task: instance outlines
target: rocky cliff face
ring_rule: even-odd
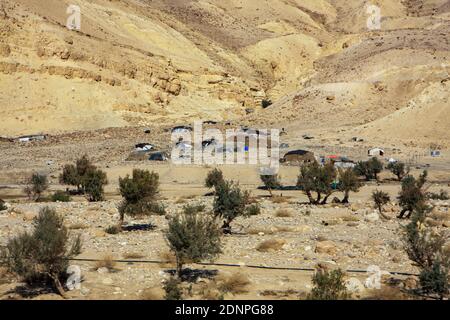
[[[75,1],[47,0],[4,0],[0,5],[0,109],[2,120],[0,135],[13,135],[25,133],[70,131],[155,123],[177,123],[195,120],[238,120],[267,125],[356,126],[380,119],[408,105],[412,100],[440,107],[439,102],[419,99],[425,89],[448,78],[449,64],[449,6],[446,0],[420,1],[377,1],[382,13],[382,30],[367,30],[367,1],[311,0],[228,1],[216,0],[191,1],[179,0],[79,0]],[[77,4],[81,11],[81,30],[67,30],[67,6]],[[260,104],[265,99],[276,103],[264,110]],[[447,99],[445,91],[439,93]]]

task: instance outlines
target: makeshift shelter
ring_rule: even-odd
[[[294,150],[286,153],[282,159],[283,162],[296,163],[306,163],[315,162],[316,160],[313,152],[308,151],[304,150]]]

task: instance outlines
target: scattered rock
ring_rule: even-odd
[[[317,243],[316,245],[315,252],[318,253],[324,253],[332,255],[336,254],[337,250],[337,248],[334,242],[330,241],[326,240],[328,241],[322,241]]]

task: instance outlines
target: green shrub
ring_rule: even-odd
[[[425,220],[430,208],[423,204],[415,207],[410,223],[405,228],[404,236],[405,250],[408,256],[421,270],[419,279],[422,290],[426,293],[438,294],[442,298],[448,294],[448,273],[450,269],[450,253],[445,249],[446,237],[441,234],[427,228],[425,224]]]
[[[146,170],[134,169],[131,178],[128,174],[125,178],[119,178],[119,182],[120,192],[123,198],[121,205],[119,206],[120,220],[120,225],[122,225],[124,220],[125,215],[134,216],[146,216],[154,214],[165,214],[165,208],[154,201],[159,191],[159,176],[157,173]]]
[[[56,191],[51,197],[51,201],[56,202],[70,202],[71,200],[71,199],[70,195],[63,191]]]
[[[202,212],[206,209],[206,206],[202,204],[192,205],[193,204],[188,204],[183,207],[183,213],[186,214],[190,215],[191,214],[196,214]]]
[[[78,159],[77,158],[75,165],[71,164],[66,164],[63,168],[63,172],[60,174],[59,179],[60,183],[77,187],[79,193],[85,193],[85,179],[88,173],[89,172],[95,170],[96,168],[90,161],[86,155],[85,155]]]
[[[180,287],[181,282],[178,278],[172,277],[165,281],[163,288],[165,292],[165,297],[164,295],[165,300],[181,300],[183,299],[182,295],[182,291]]]
[[[260,175],[260,178],[269,192],[271,197],[273,196],[272,191],[274,189],[281,187],[281,183],[280,183],[278,175]]]
[[[387,218],[383,213],[383,206],[387,204],[390,200],[390,196],[386,193],[382,191],[378,190],[374,190],[372,194],[372,199],[376,208],[379,210],[380,215],[384,216],[383,217]]]
[[[338,170],[339,182],[338,187],[339,191],[343,192],[344,193],[344,197],[342,201],[340,202],[344,203],[348,203],[349,201],[349,193],[352,192],[358,192],[360,189],[362,185],[359,180],[353,169],[348,169],[344,170],[340,168]]]
[[[246,215],[248,216],[252,216],[259,215],[261,213],[261,209],[259,205],[260,204],[254,203],[256,204],[252,204],[247,207],[246,208]]]
[[[375,157],[374,157],[367,161],[359,161],[354,168],[355,173],[360,176],[364,176],[366,179],[368,181],[372,179],[378,180],[378,175],[383,169],[383,165],[381,161],[380,161]]]
[[[351,296],[347,291],[344,281],[344,273],[339,269],[330,272],[326,271],[320,270],[313,275],[312,281],[314,286],[311,292],[308,296],[308,300],[345,300],[350,298]]]
[[[231,227],[230,225],[233,220],[239,216],[246,216],[246,207],[248,203],[249,197],[249,192],[243,192],[239,187],[239,186],[230,181],[226,181],[216,186],[215,191],[215,197],[213,205],[213,214],[217,217],[224,219],[222,228],[224,233],[231,233]]]
[[[198,214],[184,214],[173,217],[169,222],[169,227],[165,235],[170,248],[173,252],[176,258],[177,272],[178,277],[181,278],[183,264],[187,261],[199,262],[205,259],[212,259],[221,253],[221,233],[214,219],[209,216]]]
[[[207,176],[205,180],[205,186],[208,188],[214,188],[218,185],[224,182],[224,179],[222,171],[219,169],[216,168],[208,172]]]
[[[69,247],[69,234],[62,217],[58,215],[55,211],[46,207],[42,209],[34,221],[34,229],[32,233],[25,232],[8,241],[6,246],[1,253],[1,263],[11,272],[21,277],[24,281],[30,285],[40,283],[47,284],[52,282],[57,292],[64,296],[64,290],[61,284],[61,280],[66,276],[66,270],[68,266],[68,259],[73,257],[81,252],[81,241],[79,236]]]
[[[437,200],[448,200],[450,199],[447,191],[441,189],[439,193],[428,192],[426,195],[428,199]]]
[[[108,184],[106,173],[99,169],[92,169],[87,172],[83,180],[83,187],[84,191],[87,195],[89,201],[93,202],[104,201],[104,185]]]
[[[35,201],[37,202],[41,200],[41,197],[44,191],[48,189],[48,180],[46,175],[37,173],[33,173],[28,182],[28,186],[25,187],[24,191],[30,199]]]
[[[391,171],[395,176],[397,176],[398,181],[401,181],[405,175],[406,176],[409,172],[409,168],[406,168],[405,164],[401,162],[390,162],[387,167],[387,169]]]
[[[408,212],[407,218],[409,218],[416,207],[423,205],[425,203],[426,197],[425,191],[422,189],[426,181],[427,175],[427,171],[425,171],[420,175],[419,179],[416,179],[411,175],[406,176],[402,181],[401,190],[398,197],[399,203],[402,209],[398,217],[401,218]]]
[[[119,226],[113,225],[114,226],[110,226],[105,229],[105,232],[109,234],[113,234],[111,235],[117,234],[121,232],[121,228]]]
[[[326,204],[328,197],[335,191],[332,187],[332,182],[336,179],[337,173],[335,168],[333,164],[329,163],[324,166],[320,166],[316,161],[312,163],[307,163],[301,166],[300,171],[297,182],[297,186],[306,194],[311,204]],[[313,193],[316,193],[316,198],[314,198]],[[324,197],[322,200],[322,195]]]

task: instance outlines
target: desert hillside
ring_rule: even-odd
[[[199,119],[208,120],[237,120],[261,126],[287,127],[294,135],[303,130],[324,130],[341,128],[349,136],[362,135],[368,139],[377,139],[380,132],[390,131],[389,139],[411,140],[448,146],[449,108],[450,4],[447,0],[413,1],[380,0],[373,2],[381,8],[381,30],[367,29],[367,1],[313,0],[247,0],[243,1],[119,0],[112,1],[4,0],[0,8],[0,108],[3,121],[0,135],[83,130],[162,123],[171,124]],[[81,31],[71,31],[66,28],[68,4],[77,4],[81,10]],[[261,105],[262,100],[271,100],[274,104],[264,110]]]

